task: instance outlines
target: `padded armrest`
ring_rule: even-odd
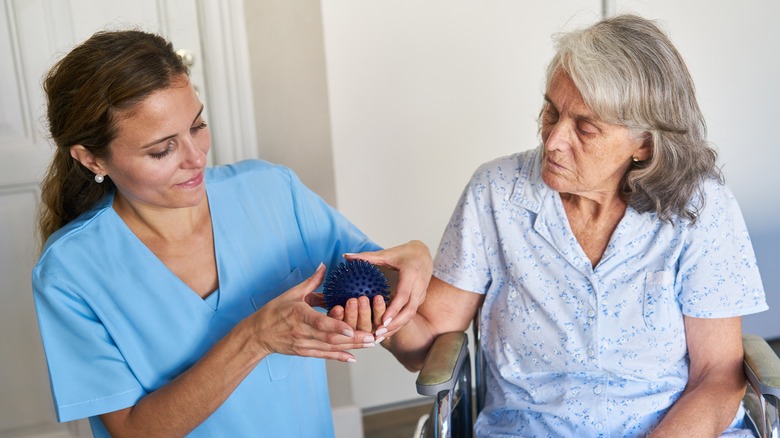
[[[465,332],[450,332],[438,336],[434,341],[426,357],[423,367],[419,373],[416,383],[417,391],[420,395],[435,396],[442,390],[452,390],[457,382],[459,373],[468,354],[468,339]]]
[[[746,376],[750,383],[764,395],[771,395],[780,399],[780,360],[774,351],[762,337],[743,333],[744,365]]]

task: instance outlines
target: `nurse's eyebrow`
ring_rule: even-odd
[[[176,137],[179,134],[173,134],[153,141],[141,147],[141,149],[145,149],[153,146],[160,143]],[[200,117],[204,109],[204,105],[202,104],[199,111],[198,112],[194,118],[192,124],[194,124],[196,120]]]

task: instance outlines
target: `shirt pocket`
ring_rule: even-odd
[[[295,268],[291,273],[280,282],[270,288],[266,288],[261,292],[255,294],[250,297],[255,311],[259,310],[264,304],[302,282],[303,278],[299,268]],[[272,353],[261,362],[266,364],[269,378],[273,381],[287,378],[297,365],[300,358],[292,356],[276,353]]]
[[[645,287],[643,303],[643,317],[646,327],[652,331],[659,331],[672,326],[676,320],[680,319],[680,311],[675,298],[674,277],[673,273],[666,271],[658,271],[656,272],[647,272],[645,280]]]

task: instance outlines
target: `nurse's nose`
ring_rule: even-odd
[[[202,168],[206,166],[207,162],[207,153],[209,148],[205,147],[197,140],[190,135],[184,142],[184,149],[183,166],[186,168]]]

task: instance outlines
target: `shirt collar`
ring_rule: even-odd
[[[522,154],[518,157],[521,161],[521,166],[519,170],[519,175],[510,198],[512,203],[536,213],[540,212],[543,200],[547,196],[550,189],[546,186],[541,177],[541,169],[542,149],[540,145],[534,151],[529,151],[528,155]]]

